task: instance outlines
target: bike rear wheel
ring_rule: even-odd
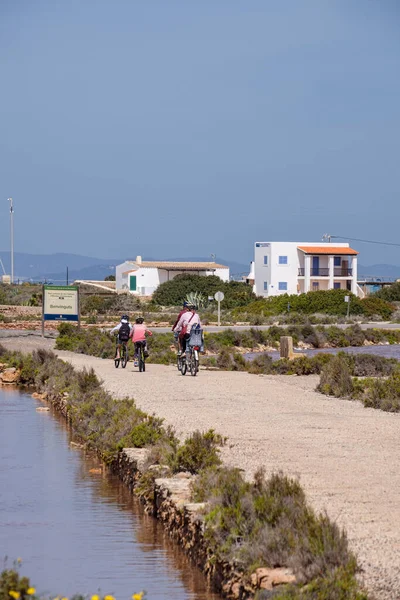
[[[140,350],[139,355],[139,372],[145,372],[145,360],[143,346]]]
[[[127,364],[129,358],[128,354],[128,350],[126,345],[124,345],[122,349],[121,365],[123,369],[124,368],[125,368]]]
[[[114,358],[115,368],[118,368],[119,367],[120,359],[115,358],[115,360]]]
[[[199,362],[197,356],[196,358],[196,353],[194,350],[191,355],[190,366],[190,371],[192,376],[196,376],[198,371],[199,366]]]

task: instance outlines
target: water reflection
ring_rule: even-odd
[[[161,525],[154,519],[144,513],[142,507],[117,478],[106,473],[97,459],[69,446],[69,435],[62,419],[56,414],[35,412],[36,403],[29,396],[1,387],[0,392],[0,556],[23,557],[23,573],[30,576],[41,593],[61,593],[68,596],[76,592],[91,594],[100,589],[105,593],[114,593],[119,599],[129,598],[134,591],[147,590],[149,600],[171,598],[179,600],[217,600],[218,596],[210,591],[203,576],[190,562],[177,545],[171,542]]]

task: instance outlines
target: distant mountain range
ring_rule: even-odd
[[[66,281],[68,266],[68,276],[69,282],[79,279],[102,280],[107,276],[115,273],[115,266],[127,259],[104,259],[65,253],[59,253],[48,255],[38,255],[23,253],[14,253],[14,280],[50,281],[63,285]],[[249,264],[242,264],[220,258],[216,258],[216,262],[229,266],[231,275],[240,275],[249,273]],[[183,261],[210,261],[210,257],[174,257],[162,259],[156,258],[160,260]],[[10,272],[10,252],[0,252],[0,258],[8,275]],[[146,260],[155,260],[150,257],[142,257]],[[0,266],[0,275],[4,274]]]
[[[57,283],[64,284],[66,280],[66,271],[68,266],[68,274],[69,282],[79,279],[102,280],[107,276],[115,273],[115,265],[122,263],[126,259],[109,259],[89,257],[75,254],[61,253],[46,255],[39,255],[24,253],[14,253],[14,276],[16,280],[50,281]],[[400,266],[385,264],[376,264],[369,266],[359,265],[358,272],[360,276],[366,275],[380,277],[400,278]],[[249,272],[249,264],[239,263],[217,257],[216,261],[229,267],[231,275],[238,277]],[[210,261],[209,257],[172,257],[161,260],[182,261]],[[7,273],[10,273],[10,252],[0,252],[0,257]],[[144,257],[145,260],[155,260],[149,257]],[[0,265],[0,275],[3,273]]]

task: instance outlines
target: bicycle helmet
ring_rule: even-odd
[[[128,322],[129,322],[129,316],[127,315],[122,315],[121,320],[121,322],[124,320]]]
[[[183,302],[183,307],[186,308],[188,308],[188,302],[186,301]]]
[[[144,321],[143,317],[138,317],[135,322],[137,323],[135,324],[142,324]]]

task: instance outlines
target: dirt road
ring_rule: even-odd
[[[104,382],[106,388],[117,397],[130,396],[135,398],[140,408],[163,417],[183,436],[196,429],[206,430],[211,427],[229,437],[228,445],[223,452],[225,463],[243,468],[250,476],[258,466],[263,465],[269,473],[279,470],[299,477],[314,507],[320,510],[326,509],[329,515],[347,530],[352,545],[364,570],[365,582],[379,600],[400,600],[400,415],[364,408],[360,403],[328,398],[314,391],[317,377],[275,376],[257,376],[244,373],[201,371],[197,377],[182,377],[174,367],[149,365],[145,374],[140,374],[130,363],[126,370],[115,369],[111,361],[61,352],[60,356],[71,361],[77,367],[93,367]],[[40,341],[24,339],[22,343],[27,351]],[[1,340],[8,347],[17,347],[22,340]],[[48,347],[54,342],[46,340]]]

